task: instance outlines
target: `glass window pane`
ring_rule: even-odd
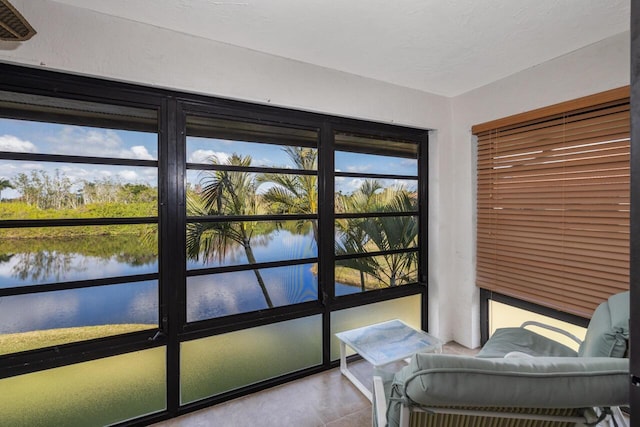
[[[336,333],[393,319],[399,319],[417,329],[421,329],[421,311],[422,313],[421,295],[415,295],[397,299],[365,305],[357,307],[335,311],[331,313],[331,360],[336,360],[340,358],[339,341],[335,336]],[[348,348],[349,354],[354,353]]]
[[[186,121],[188,141],[193,137],[223,140],[228,143],[245,142],[252,142],[283,145],[313,147],[317,146],[318,134],[317,130],[291,127],[261,123],[255,123],[244,121],[188,115]],[[187,152],[188,159],[196,151],[197,145],[192,150],[188,145]]]
[[[69,281],[86,280],[137,274],[156,273],[158,269],[157,225],[128,225],[14,228],[0,229],[0,288]]]
[[[0,219],[84,218],[91,217],[133,217],[157,215],[157,167],[140,167],[21,161],[0,160],[0,182],[5,183],[0,188]]]
[[[187,162],[190,163],[227,165],[234,164],[234,157],[250,159],[244,166],[274,168],[317,170],[317,150],[312,148],[296,147],[289,146],[208,138],[187,137]]]
[[[187,223],[187,268],[192,269],[288,260],[317,257],[317,247],[315,235],[316,226],[315,222],[302,220],[277,222],[267,221],[243,222],[221,222]]]
[[[337,150],[343,151],[400,157],[413,159],[417,158],[418,150],[418,143],[388,137],[386,138],[381,138],[345,132],[339,132],[335,134],[335,146]]]
[[[407,252],[389,254],[371,257],[365,257],[341,260],[336,260],[335,266],[336,296],[403,285],[417,282],[417,252]]]
[[[369,252],[384,251],[413,248],[417,246],[418,236],[418,218],[414,216],[387,216],[383,217],[357,218],[346,218],[335,220],[335,255],[357,254]]]
[[[187,174],[187,214],[191,216],[222,215],[248,215],[271,214],[317,214],[318,197],[317,192],[317,175],[269,174],[261,174],[246,172],[212,171],[205,170],[201,171],[189,170]]]
[[[166,408],[166,351],[164,346],[152,349],[145,350],[27,374],[8,378],[0,379],[2,424],[8,426],[54,426],[77,427],[110,425],[137,417],[161,411]]]
[[[117,129],[108,129],[97,127],[0,118],[0,151],[97,157],[104,157],[143,160],[157,160],[157,133]]]
[[[412,212],[418,210],[417,180],[370,179],[341,177],[337,176],[335,180],[335,197],[336,205],[335,209],[337,213],[395,212]]]
[[[0,297],[0,354],[4,354],[101,337],[110,336],[140,330],[158,328],[158,285],[156,280],[149,281],[46,292]]]
[[[39,120],[50,120],[53,116],[56,122],[74,124],[91,123],[96,126],[152,131],[157,131],[157,111],[153,109],[146,109],[112,104],[108,104],[20,93],[0,91],[0,106],[5,116],[15,118],[33,118]]]
[[[317,264],[303,264],[290,266],[197,276],[187,277],[187,321],[191,322],[234,314],[317,300],[318,296],[317,285]]]
[[[181,344],[181,402],[184,404],[282,375],[322,364],[322,316],[312,316],[185,342]]]
[[[335,170],[340,172],[359,173],[400,175],[418,175],[418,163],[416,158],[407,158],[384,156],[368,154],[347,152],[335,151]]]

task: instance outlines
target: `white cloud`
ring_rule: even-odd
[[[135,171],[129,170],[126,170],[118,172],[118,176],[125,180],[126,181],[134,181],[138,179],[138,175]]]
[[[216,157],[219,163],[224,164],[226,163],[230,156],[228,153],[209,150],[198,149],[191,153],[188,160],[189,163],[210,163],[212,157]]]
[[[417,161],[418,160],[414,159],[405,158],[400,160],[401,165],[416,168],[417,166]]]
[[[154,158],[145,146],[139,145],[127,147],[125,142],[117,131],[109,129],[89,129],[78,126],[65,126],[56,134],[52,135],[47,138],[47,142],[51,143],[54,148],[56,153],[60,154],[83,155],[101,157],[128,158],[146,160],[153,160]]]
[[[23,163],[25,164],[21,164],[21,168],[25,170],[36,170],[41,169],[41,166],[35,163]]]
[[[157,318],[158,308],[158,302],[157,291],[153,288],[136,294],[130,303],[128,312],[134,317],[138,319],[147,319],[150,321]]]
[[[15,164],[7,163],[0,163],[0,170],[6,172],[9,170],[16,170],[18,169],[16,165]],[[5,178],[7,179],[10,177],[8,176],[0,176],[1,178]]]
[[[347,170],[348,172],[357,173],[362,173],[371,170],[372,165],[360,165],[356,166],[347,166]]]
[[[132,146],[131,149],[132,157],[136,159],[145,160],[154,160],[153,156],[149,153],[146,147],[142,146]]]
[[[344,194],[350,194],[355,191],[359,189],[364,182],[364,179],[360,178],[354,178],[336,177],[335,180],[336,190],[341,192]]]
[[[18,152],[37,153],[37,147],[32,143],[30,141],[24,140],[12,135],[8,135],[0,135],[0,151]]]
[[[98,146],[103,148],[118,149],[123,145],[123,142],[117,133],[112,130],[105,130],[85,129],[77,127],[74,127],[72,132],[67,133],[73,138],[76,135],[84,138],[84,142],[89,145]]]
[[[263,158],[261,159],[252,159],[252,165],[256,166],[257,165],[269,167],[281,167],[289,169],[293,167],[290,165],[277,165],[269,158]]]

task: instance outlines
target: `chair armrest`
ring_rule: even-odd
[[[564,330],[560,328],[549,325],[535,321],[527,321],[522,323],[521,327],[524,328],[527,326],[534,326],[553,331],[569,338],[576,342],[578,345],[582,344],[582,340],[577,337],[569,332]]]
[[[385,427],[387,424],[386,414],[387,406],[385,395],[384,387],[382,378],[378,376],[373,376],[373,388],[374,402],[375,412],[374,416],[376,417],[377,423],[374,424],[379,427]]]

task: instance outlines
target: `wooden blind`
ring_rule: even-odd
[[[477,251],[477,283],[479,287],[584,317],[590,317],[596,306],[610,295],[629,288],[630,124],[628,88],[622,88],[613,96],[595,96],[563,104],[577,109],[563,111],[562,104],[514,117],[476,126],[472,129],[478,138]]]

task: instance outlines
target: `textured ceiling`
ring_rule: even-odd
[[[59,2],[254,50],[446,96],[454,96],[630,29],[630,0],[229,0],[54,0]]]

